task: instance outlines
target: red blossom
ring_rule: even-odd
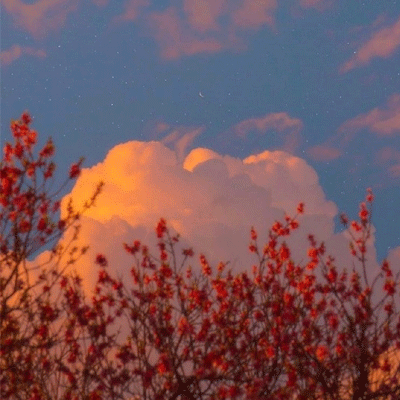
[[[161,218],[157,226],[156,230],[157,236],[158,238],[162,238],[167,228],[166,227],[166,223],[165,219]]]
[[[395,292],[395,282],[391,279],[387,279],[384,286],[384,290],[390,295],[393,295]]]
[[[106,267],[108,264],[106,257],[102,254],[97,254],[96,258],[95,263],[101,266],[102,267]]]
[[[77,163],[71,165],[69,173],[69,177],[72,179],[78,177],[80,174],[80,168],[79,164],[75,164]]]

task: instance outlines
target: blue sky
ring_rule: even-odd
[[[242,159],[262,152],[280,150],[301,159],[315,171],[327,201],[333,202],[339,211],[334,218],[337,232],[341,230],[338,215],[344,211],[354,220],[368,187],[372,187],[375,197],[373,217],[378,262],[400,244],[400,134],[400,2],[396,1],[284,0],[172,0],[168,1],[134,0],[109,1],[105,0],[43,0],[35,1],[3,0],[1,18],[1,144],[11,139],[9,123],[27,109],[34,118],[33,126],[43,144],[49,135],[53,137],[57,151],[58,176],[64,176],[70,164],[84,155],[87,168],[102,163],[109,151],[117,145],[133,141],[159,141],[175,151],[181,161],[195,148],[208,148],[220,155]],[[256,221],[248,221],[249,228]]]

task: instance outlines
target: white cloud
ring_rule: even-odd
[[[198,255],[203,252],[215,267],[219,261],[231,261],[234,270],[249,270],[258,259],[248,251],[250,229],[253,224],[259,234],[259,243],[261,247],[266,241],[269,229],[276,220],[284,221],[284,213],[294,216],[298,202],[305,202],[305,214],[299,218],[300,228],[286,239],[295,262],[304,264],[308,261],[307,252],[309,245],[307,235],[312,232],[318,240],[325,241],[327,253],[336,257],[336,266],[347,265],[350,270],[353,261],[348,252],[348,233],[334,234],[334,217],[338,212],[336,205],[326,199],[314,169],[304,160],[281,151],[265,152],[242,159],[219,154],[212,150],[199,148],[192,150],[183,161],[179,161],[176,153],[159,142],[147,142],[131,141],[117,146],[110,150],[104,161],[90,168],[84,169],[71,193],[75,205],[82,206],[84,201],[89,198],[98,182],[102,180],[106,183],[94,207],[82,218],[81,245],[90,244],[90,249],[76,267],[88,285],[94,284],[97,274],[97,268],[93,261],[97,253],[104,253],[109,259],[111,269],[128,276],[133,260],[123,249],[122,242],[132,243],[137,239],[150,246],[152,254],[157,255],[155,227],[160,218],[164,217],[172,231],[181,233],[184,246],[193,246],[196,256],[192,266],[198,266]],[[373,228],[368,250],[369,268],[374,275],[377,271],[376,255]],[[69,195],[63,199],[62,208],[64,214]]]

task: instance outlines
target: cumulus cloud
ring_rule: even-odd
[[[4,50],[0,53],[0,64],[3,66],[7,66],[11,64],[16,60],[25,55],[31,55],[37,57],[42,58],[46,57],[46,52],[41,49],[35,49],[31,47],[21,46],[17,45],[13,45],[10,49]]]
[[[352,69],[366,65],[374,58],[387,58],[394,54],[400,48],[400,17],[393,25],[382,28],[373,34],[371,38],[359,48],[351,58],[341,66],[340,71],[342,73],[346,73]]]
[[[348,253],[348,233],[334,233],[334,218],[339,211],[333,202],[326,199],[315,170],[302,159],[281,151],[266,151],[241,159],[219,154],[212,150],[203,148],[194,149],[180,162],[175,151],[156,141],[149,142],[131,141],[117,146],[110,150],[105,159],[93,167],[84,169],[71,193],[63,199],[62,210],[63,216],[70,196],[77,207],[82,206],[84,201],[89,198],[98,181],[104,180],[105,186],[94,208],[90,209],[82,219],[80,243],[91,247],[76,266],[89,289],[94,283],[98,271],[93,262],[97,253],[104,253],[110,260],[110,269],[129,279],[129,271],[133,261],[123,250],[122,243],[138,239],[149,245],[153,254],[157,255],[155,227],[160,217],[164,217],[173,233],[180,233],[184,247],[192,246],[197,255],[202,251],[214,266],[220,261],[230,261],[234,272],[248,270],[258,260],[247,251],[250,240],[249,232],[252,225],[258,231],[261,245],[267,240],[269,229],[276,220],[284,221],[284,214],[294,215],[297,205],[302,200],[305,204],[305,215],[299,219],[300,229],[286,240],[291,249],[294,262],[307,262],[308,233],[316,234],[316,240],[324,240],[327,246],[328,253],[336,257],[337,265],[351,267],[352,261]],[[373,229],[368,244],[368,267],[375,273],[377,268]],[[199,266],[197,257],[192,263],[193,267]]]

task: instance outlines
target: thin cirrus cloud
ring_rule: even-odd
[[[75,207],[80,208],[89,197],[100,179],[106,183],[94,207],[87,212],[81,220],[82,226],[79,239],[80,245],[89,245],[90,249],[79,262],[79,272],[87,289],[94,286],[97,268],[93,262],[97,253],[103,253],[109,258],[111,271],[129,279],[129,271],[133,261],[124,251],[122,242],[131,243],[137,239],[150,246],[152,254],[157,255],[156,238],[154,229],[160,217],[164,217],[173,234],[180,233],[184,247],[193,246],[197,260],[189,261],[193,267],[198,267],[198,255],[203,252],[214,267],[221,261],[230,261],[234,271],[249,271],[258,258],[248,252],[251,225],[258,231],[260,246],[266,243],[269,229],[276,220],[284,221],[285,213],[293,216],[300,201],[305,202],[305,214],[298,218],[301,227],[285,240],[291,250],[294,261],[298,263],[307,263],[308,233],[314,233],[317,240],[325,241],[328,253],[336,257],[337,266],[353,264],[348,249],[349,233],[334,233],[334,218],[338,212],[336,205],[326,199],[315,171],[306,161],[283,151],[265,151],[242,159],[219,154],[212,150],[203,148],[195,148],[180,161],[176,152],[158,141],[144,142],[132,141],[118,145],[111,149],[103,161],[83,171],[70,194],[64,197],[62,204],[62,217],[65,213],[68,200],[71,196]],[[374,226],[368,243],[368,269],[374,274],[377,270],[376,253],[374,245]]]
[[[379,150],[376,154],[374,158],[374,164],[379,165],[383,165],[387,166],[387,172],[390,177],[395,178],[400,177],[400,151],[396,150],[391,147],[384,147]]]
[[[311,147],[307,151],[308,155],[316,161],[330,161],[338,158],[342,155],[344,150],[360,131],[366,130],[377,135],[383,139],[388,139],[400,134],[400,94],[395,93],[389,98],[384,106],[375,108],[365,113],[348,120],[339,126],[335,135],[331,136],[324,144]],[[379,160],[383,157],[377,156],[375,160]]]
[[[265,115],[264,117],[252,118],[242,121],[233,127],[233,132],[239,137],[243,139],[251,132],[255,131],[260,134],[264,134],[273,129],[283,135],[284,142],[282,149],[285,151],[293,154],[298,148],[302,139],[300,132],[303,128],[303,124],[300,119],[292,117],[283,111],[278,113],[273,113]]]
[[[400,17],[393,25],[382,28],[375,32],[370,39],[359,48],[351,58],[340,67],[339,72],[345,73],[355,68],[369,64],[372,59],[377,58],[387,58],[397,52],[400,46]]]
[[[9,49],[1,51],[0,56],[0,64],[3,66],[7,66],[11,64],[18,59],[24,55],[28,55],[37,57],[42,58],[46,57],[46,52],[41,49],[35,49],[31,47],[14,45],[9,48]]]
[[[396,94],[391,95],[384,107],[377,107],[366,113],[358,116],[345,122],[339,127],[338,132],[342,134],[347,133],[351,134],[365,128],[372,132],[377,134],[382,137],[391,136],[396,134],[400,134],[400,94],[394,93]],[[346,135],[346,142],[351,136]]]
[[[299,0],[299,5],[303,8],[314,8],[321,11],[332,6],[334,4],[334,0]]]
[[[141,14],[142,8],[149,7],[147,6],[151,5],[151,1],[149,0],[129,0],[125,2],[124,7],[124,12],[121,14],[113,18],[111,24],[118,24],[121,22],[132,21],[137,19]]]
[[[326,162],[334,160],[338,158],[342,155],[342,151],[336,148],[325,145],[316,145],[308,149],[307,148],[307,153],[313,160],[318,161],[322,161]]]

